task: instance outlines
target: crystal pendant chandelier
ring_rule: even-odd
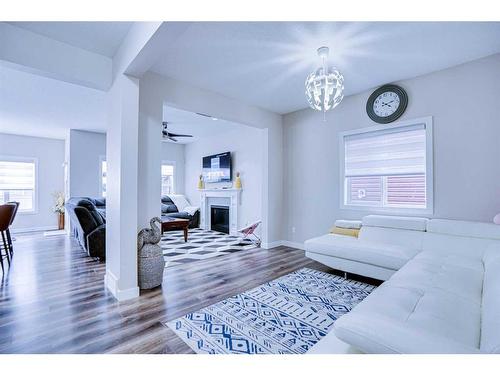
[[[305,91],[307,99],[311,108],[324,112],[324,118],[327,111],[336,107],[343,100],[344,80],[343,75],[333,67],[328,67],[327,62],[329,51],[329,47],[322,47],[318,49],[318,55],[322,60],[322,66],[308,76],[305,82]]]

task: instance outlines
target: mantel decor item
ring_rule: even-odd
[[[59,231],[64,229],[65,217],[64,218],[65,212],[65,198],[63,193],[59,191],[54,193],[53,192],[54,202],[53,212],[57,214],[58,216],[58,227]]]
[[[235,183],[234,188],[237,189],[241,189],[242,187],[241,179],[240,176],[240,172],[237,172],[236,175]]]
[[[159,244],[161,237],[161,227],[162,223],[159,217],[155,217],[150,220],[150,225],[151,229],[142,229],[138,235],[138,279],[140,289],[152,289],[162,284],[163,278],[163,272],[165,265],[162,250]]]
[[[201,190],[204,188],[203,177],[203,176],[201,173],[199,176],[198,185],[198,189]]]
[[[327,111],[336,107],[343,100],[344,82],[344,77],[336,68],[327,66],[327,61],[329,53],[329,48],[324,46],[318,49],[317,52],[322,61],[322,65],[308,76],[305,82],[305,93],[309,104],[311,108],[323,112],[325,121],[325,115]]]

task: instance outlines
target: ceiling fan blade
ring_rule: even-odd
[[[166,137],[167,139],[174,142],[179,142],[174,138],[173,138],[170,136]]]
[[[175,137],[192,137],[192,135],[180,134],[169,133],[170,136]]]

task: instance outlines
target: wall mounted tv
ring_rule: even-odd
[[[229,152],[203,157],[202,164],[202,173],[204,182],[209,183],[223,182],[227,182],[231,181],[232,177],[231,162],[231,153]]]

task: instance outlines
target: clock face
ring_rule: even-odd
[[[405,112],[408,102],[408,97],[406,92],[402,87],[391,84],[380,87],[371,94],[366,104],[366,110],[370,119],[378,123],[385,124],[392,122],[399,118]]]
[[[400,103],[400,99],[398,94],[392,91],[388,91],[381,94],[376,98],[373,104],[373,110],[376,115],[380,117],[387,117],[395,113],[399,107]]]

